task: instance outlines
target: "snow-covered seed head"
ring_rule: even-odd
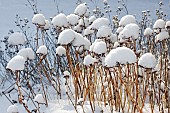
[[[52,19],[52,25],[55,27],[67,27],[68,25],[67,18],[65,14],[61,13],[57,15]]]
[[[15,105],[10,105],[7,110],[7,113],[19,113],[18,107]]]
[[[60,56],[63,56],[64,55],[65,57],[66,53],[66,49],[62,46],[58,46],[56,49],[56,54]]]
[[[112,32],[111,28],[107,26],[102,26],[98,29],[97,36],[99,38],[109,38],[107,37],[111,36]]]
[[[47,47],[44,45],[43,45],[39,47],[36,52],[38,54],[46,55],[47,53]]]
[[[169,30],[170,28],[170,21],[167,21],[165,27],[165,28]]]
[[[43,14],[35,14],[32,19],[32,23],[37,25],[40,26],[44,26],[45,24],[45,18]]]
[[[32,48],[24,48],[20,50],[19,51],[17,54],[18,55],[23,56],[26,61],[28,59],[33,60],[35,58],[34,51],[33,52]]]
[[[97,63],[97,59],[92,57],[91,55],[86,55],[88,56],[85,56],[83,63],[84,65],[88,66],[93,65],[96,61]]]
[[[45,20],[45,24],[44,28],[45,30],[49,30],[50,28],[50,22],[47,20]]]
[[[157,35],[156,36],[156,42],[160,42],[164,40],[169,38],[169,33],[167,31],[163,31],[161,32]]]
[[[121,64],[125,65],[128,64],[132,64],[136,62],[137,60],[135,53],[130,49],[126,47],[118,47],[118,48],[111,50],[107,56],[106,55],[105,62],[105,66],[108,67],[113,67],[119,65],[117,64]]]
[[[157,64],[156,61],[155,56],[151,53],[146,53],[144,54],[139,58],[138,65],[144,68],[152,69],[155,68],[156,64]]]
[[[132,15],[125,15],[127,16],[123,16],[120,21],[119,24],[119,26],[126,26],[128,24],[132,23],[136,23],[136,18]]]
[[[9,45],[21,45],[19,44],[23,45],[26,41],[26,38],[23,33],[15,32],[9,36],[8,41]]]
[[[58,40],[58,44],[65,45],[70,44],[75,38],[75,31],[74,31],[71,29],[65,29],[67,30],[63,30],[59,35]]]
[[[80,4],[75,8],[74,13],[77,15],[81,16],[81,17],[85,15],[87,11],[88,8],[86,3],[81,3],[83,4]]]
[[[103,18],[98,18],[95,20],[94,21],[91,25],[91,29],[98,29],[102,26],[108,26],[110,22],[109,22],[108,18],[105,18],[101,17]]]
[[[69,78],[70,74],[71,75],[69,71],[64,71],[63,74],[64,74],[64,78]]]
[[[9,70],[15,71],[24,70],[24,68],[25,60],[23,56],[18,55],[14,57],[8,62],[8,63],[6,67],[6,69],[11,69]]]
[[[97,54],[102,54],[107,52],[107,47],[105,42],[103,41],[99,41],[101,42],[97,42],[94,47],[93,52]]]
[[[67,20],[69,24],[73,26],[78,24],[79,19],[78,21],[79,18],[78,15],[72,14],[71,14],[67,16]]]
[[[144,36],[149,36],[153,35],[153,30],[150,28],[146,28],[144,32]]]
[[[154,29],[164,29],[165,27],[165,21],[161,19],[157,19],[159,20],[156,20],[153,26]]]
[[[129,24],[128,23],[120,33],[118,37],[120,40],[120,38],[125,39],[131,39],[136,40],[139,36],[140,29],[138,25],[133,23]]]
[[[44,98],[42,94],[37,94],[34,99],[34,101],[38,103],[39,104],[45,104],[46,103]]]
[[[94,16],[89,17],[89,24],[91,25],[96,19],[97,18],[93,15]]]

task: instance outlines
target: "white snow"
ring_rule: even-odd
[[[44,45],[43,45],[39,47],[36,52],[37,54],[41,54],[46,55],[47,53],[47,47]]]
[[[170,21],[167,21],[165,27],[165,28],[170,27]]]
[[[102,26],[98,29],[97,36],[99,38],[106,38],[110,36],[111,36],[112,32],[111,28],[108,26]]]
[[[126,15],[122,17],[119,23],[119,26],[126,26],[128,24],[132,23],[136,23],[136,20],[134,16],[132,15]]]
[[[79,47],[84,45],[84,36],[83,38],[82,34],[78,33],[75,32],[75,38],[72,42],[72,45],[76,47]]]
[[[157,64],[156,61],[155,56],[151,53],[147,53],[143,54],[139,59],[138,64],[139,65],[145,68],[153,68],[151,69],[155,68],[156,64]]]
[[[116,31],[117,35],[118,34],[122,31],[124,27],[118,27],[118,29]]]
[[[119,47],[115,49],[112,49],[106,57],[105,60],[105,66],[110,67],[117,66],[117,63],[122,64],[131,64],[136,62],[137,60],[136,56],[133,50],[130,49],[126,47]]]
[[[84,16],[86,14],[87,8],[87,4],[85,3],[81,3],[83,4],[80,4],[75,8],[74,13],[80,16]]]
[[[24,70],[24,68],[25,60],[23,56],[17,55],[13,57],[8,63],[6,67],[6,69],[11,69],[9,70],[15,71]]]
[[[22,44],[23,45],[26,41],[25,35],[23,33],[17,32],[15,32],[9,36],[8,43],[11,45],[17,45]]]
[[[68,72],[67,70],[62,73],[65,75],[69,75],[70,76],[71,75],[69,71]]]
[[[120,46],[119,42],[116,41],[114,44],[114,48],[118,48],[116,47]]]
[[[31,60],[35,58],[34,54],[34,50],[33,52],[32,48],[24,48],[20,50],[19,51],[17,54],[18,55],[23,56],[25,60],[30,59],[31,59]]]
[[[105,18],[101,17],[103,18],[98,18],[95,20],[94,21],[91,25],[91,28],[94,29],[98,29],[102,26],[109,26],[109,22],[110,23],[108,19],[109,18]]]
[[[107,50],[106,43],[103,41],[99,41],[101,42],[97,42],[94,47],[93,52],[97,54],[102,54],[107,52]]]
[[[159,20],[156,20],[153,26],[154,30],[155,29],[161,28],[161,29],[165,28],[165,21],[161,19],[157,19]]]
[[[79,21],[79,26],[83,26],[88,27],[89,26],[89,22],[88,18],[85,18],[85,16],[82,20],[82,17]]]
[[[89,51],[93,52],[94,48],[96,44],[97,43],[103,40],[101,39],[96,39],[92,44],[90,47]]]
[[[89,24],[92,24],[96,19],[97,18],[93,15],[89,17]]]
[[[75,38],[75,31],[74,31],[71,29],[65,29],[67,30],[63,30],[59,35],[58,40],[58,44],[65,45],[66,45],[72,42]]]
[[[10,105],[7,110],[7,113],[19,113],[18,107],[15,105]]]
[[[45,24],[45,18],[43,14],[35,14],[32,19],[32,23],[37,25],[44,26]]]
[[[111,39],[109,40],[113,43],[117,41],[117,35],[112,33],[111,32],[111,36],[110,36],[106,39]]]
[[[150,28],[146,28],[144,32],[144,35],[147,36],[151,36],[153,34],[153,30]]]
[[[156,36],[156,42],[162,41],[169,38],[169,33],[167,31],[163,31],[161,32],[157,35]]]
[[[67,20],[70,25],[77,25],[79,20],[79,19],[78,15],[73,14],[69,14],[67,17]]]
[[[38,103],[39,104],[45,104],[45,100],[42,94],[37,94],[34,99],[34,101]]]
[[[65,55],[66,55],[66,49],[62,46],[58,46],[56,49],[56,54],[60,56]]]
[[[87,50],[89,50],[91,45],[91,43],[85,36],[84,39],[84,48]]]
[[[91,55],[86,55],[88,56],[85,56],[83,63],[84,65],[89,66],[94,64],[97,60],[97,59],[92,57]]]
[[[87,27],[84,31],[84,36],[86,36],[94,33],[94,30],[91,29],[91,27]]]
[[[50,22],[47,20],[45,20],[45,24],[44,29],[47,30],[50,28]]]
[[[122,31],[120,33],[118,37],[118,38],[122,39],[121,38],[123,39],[127,39],[132,38],[134,40],[138,38],[139,36],[139,31],[140,33],[139,29],[140,29],[138,25],[133,23],[126,25]]]
[[[68,25],[67,18],[65,14],[61,13],[57,15],[52,19],[52,25],[55,27],[67,27]]]

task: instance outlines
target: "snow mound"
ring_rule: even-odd
[[[67,16],[67,20],[70,25],[77,25],[79,20],[79,17],[78,16],[74,14],[71,14]]]
[[[97,42],[94,47],[93,52],[97,54],[102,54],[107,52],[107,50],[106,43],[103,41],[99,41],[101,42]]]
[[[144,35],[147,36],[151,36],[153,34],[153,30],[150,28],[146,28],[144,32]]]
[[[94,29],[98,29],[102,26],[108,26],[109,24],[109,22],[108,18],[105,18],[101,17],[103,18],[98,18],[95,20],[94,21],[91,25],[91,28]]]
[[[157,19],[159,20],[156,20],[153,26],[154,29],[158,29],[159,28],[163,29],[165,26],[165,21],[161,19]]]
[[[19,113],[18,107],[15,105],[10,105],[7,110],[7,113]]]
[[[52,19],[52,23],[54,27],[67,27],[68,25],[67,18],[65,14],[61,13],[57,15]]]
[[[122,31],[120,33],[118,37],[119,39],[123,38],[121,39],[127,39],[132,38],[134,40],[138,38],[139,36],[140,29],[138,25],[133,23],[126,25]]]
[[[34,99],[34,101],[38,103],[39,104],[45,104],[45,100],[42,94],[37,94]]]
[[[24,70],[24,68],[25,60],[23,56],[17,55],[13,57],[8,63],[6,67],[6,69],[11,69],[9,70],[15,71]]]
[[[23,33],[15,32],[9,36],[8,43],[11,45],[19,45],[19,44],[23,45],[26,41],[26,39]]]
[[[110,67],[117,66],[117,64],[131,64],[136,62],[137,60],[135,53],[130,49],[126,47],[119,47],[115,49],[112,49],[106,57],[105,60],[105,66]]]
[[[88,56],[85,56],[83,63],[84,65],[89,66],[94,64],[97,60],[97,59],[92,57],[91,55],[86,55]]]
[[[98,29],[97,36],[99,38],[105,38],[111,36],[112,32],[111,28],[107,26],[102,26]]]
[[[62,46],[58,46],[56,49],[56,54],[60,56],[65,55],[66,55],[66,49]]]
[[[44,29],[47,30],[50,28],[50,22],[47,20],[45,20],[45,24]]]
[[[58,44],[65,45],[66,45],[72,42],[75,38],[75,31],[74,31],[71,29],[65,29],[67,30],[63,30],[59,35],[58,40]]]
[[[134,16],[132,15],[126,15],[122,17],[119,23],[119,26],[126,26],[128,24],[132,23],[136,23],[136,20]]]
[[[17,54],[18,55],[23,56],[25,60],[30,59],[30,60],[35,58],[34,54],[34,50],[33,52],[32,48],[24,48],[20,50]]]
[[[37,54],[41,54],[46,55],[47,53],[47,47],[45,45],[41,45],[43,46],[40,46],[36,52]]]
[[[169,33],[167,31],[163,31],[161,32],[157,35],[156,36],[156,42],[159,42],[169,38]]]
[[[81,3],[83,4],[80,4],[76,7],[74,12],[76,15],[83,16],[86,14],[88,8],[86,3]]]
[[[45,24],[45,18],[43,14],[35,14],[32,19],[32,23],[37,25],[44,26]]]
[[[151,53],[147,53],[143,54],[139,59],[138,64],[139,65],[145,68],[153,68],[151,69],[155,68],[156,64],[157,64],[156,61],[155,56]]]

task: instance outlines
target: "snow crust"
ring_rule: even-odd
[[[36,52],[37,54],[41,54],[46,55],[47,53],[47,47],[44,45],[43,45],[39,47]]]
[[[26,39],[23,33],[15,32],[14,33],[10,35],[8,41],[9,45],[21,45],[19,44],[23,45],[26,41]]]
[[[24,68],[25,60],[23,56],[17,55],[13,57],[8,63],[6,67],[6,68],[11,70],[14,71],[24,70]]]
[[[151,53],[146,53],[142,55],[139,59],[138,64],[143,67],[146,68],[151,68],[151,69],[155,68],[156,64],[157,64],[156,61],[155,56]]]
[[[126,47],[119,47],[115,49],[112,49],[106,57],[105,60],[105,66],[110,67],[112,67],[117,66],[118,62],[120,64],[131,64],[136,62],[137,60],[136,56],[133,50],[130,49]]]

